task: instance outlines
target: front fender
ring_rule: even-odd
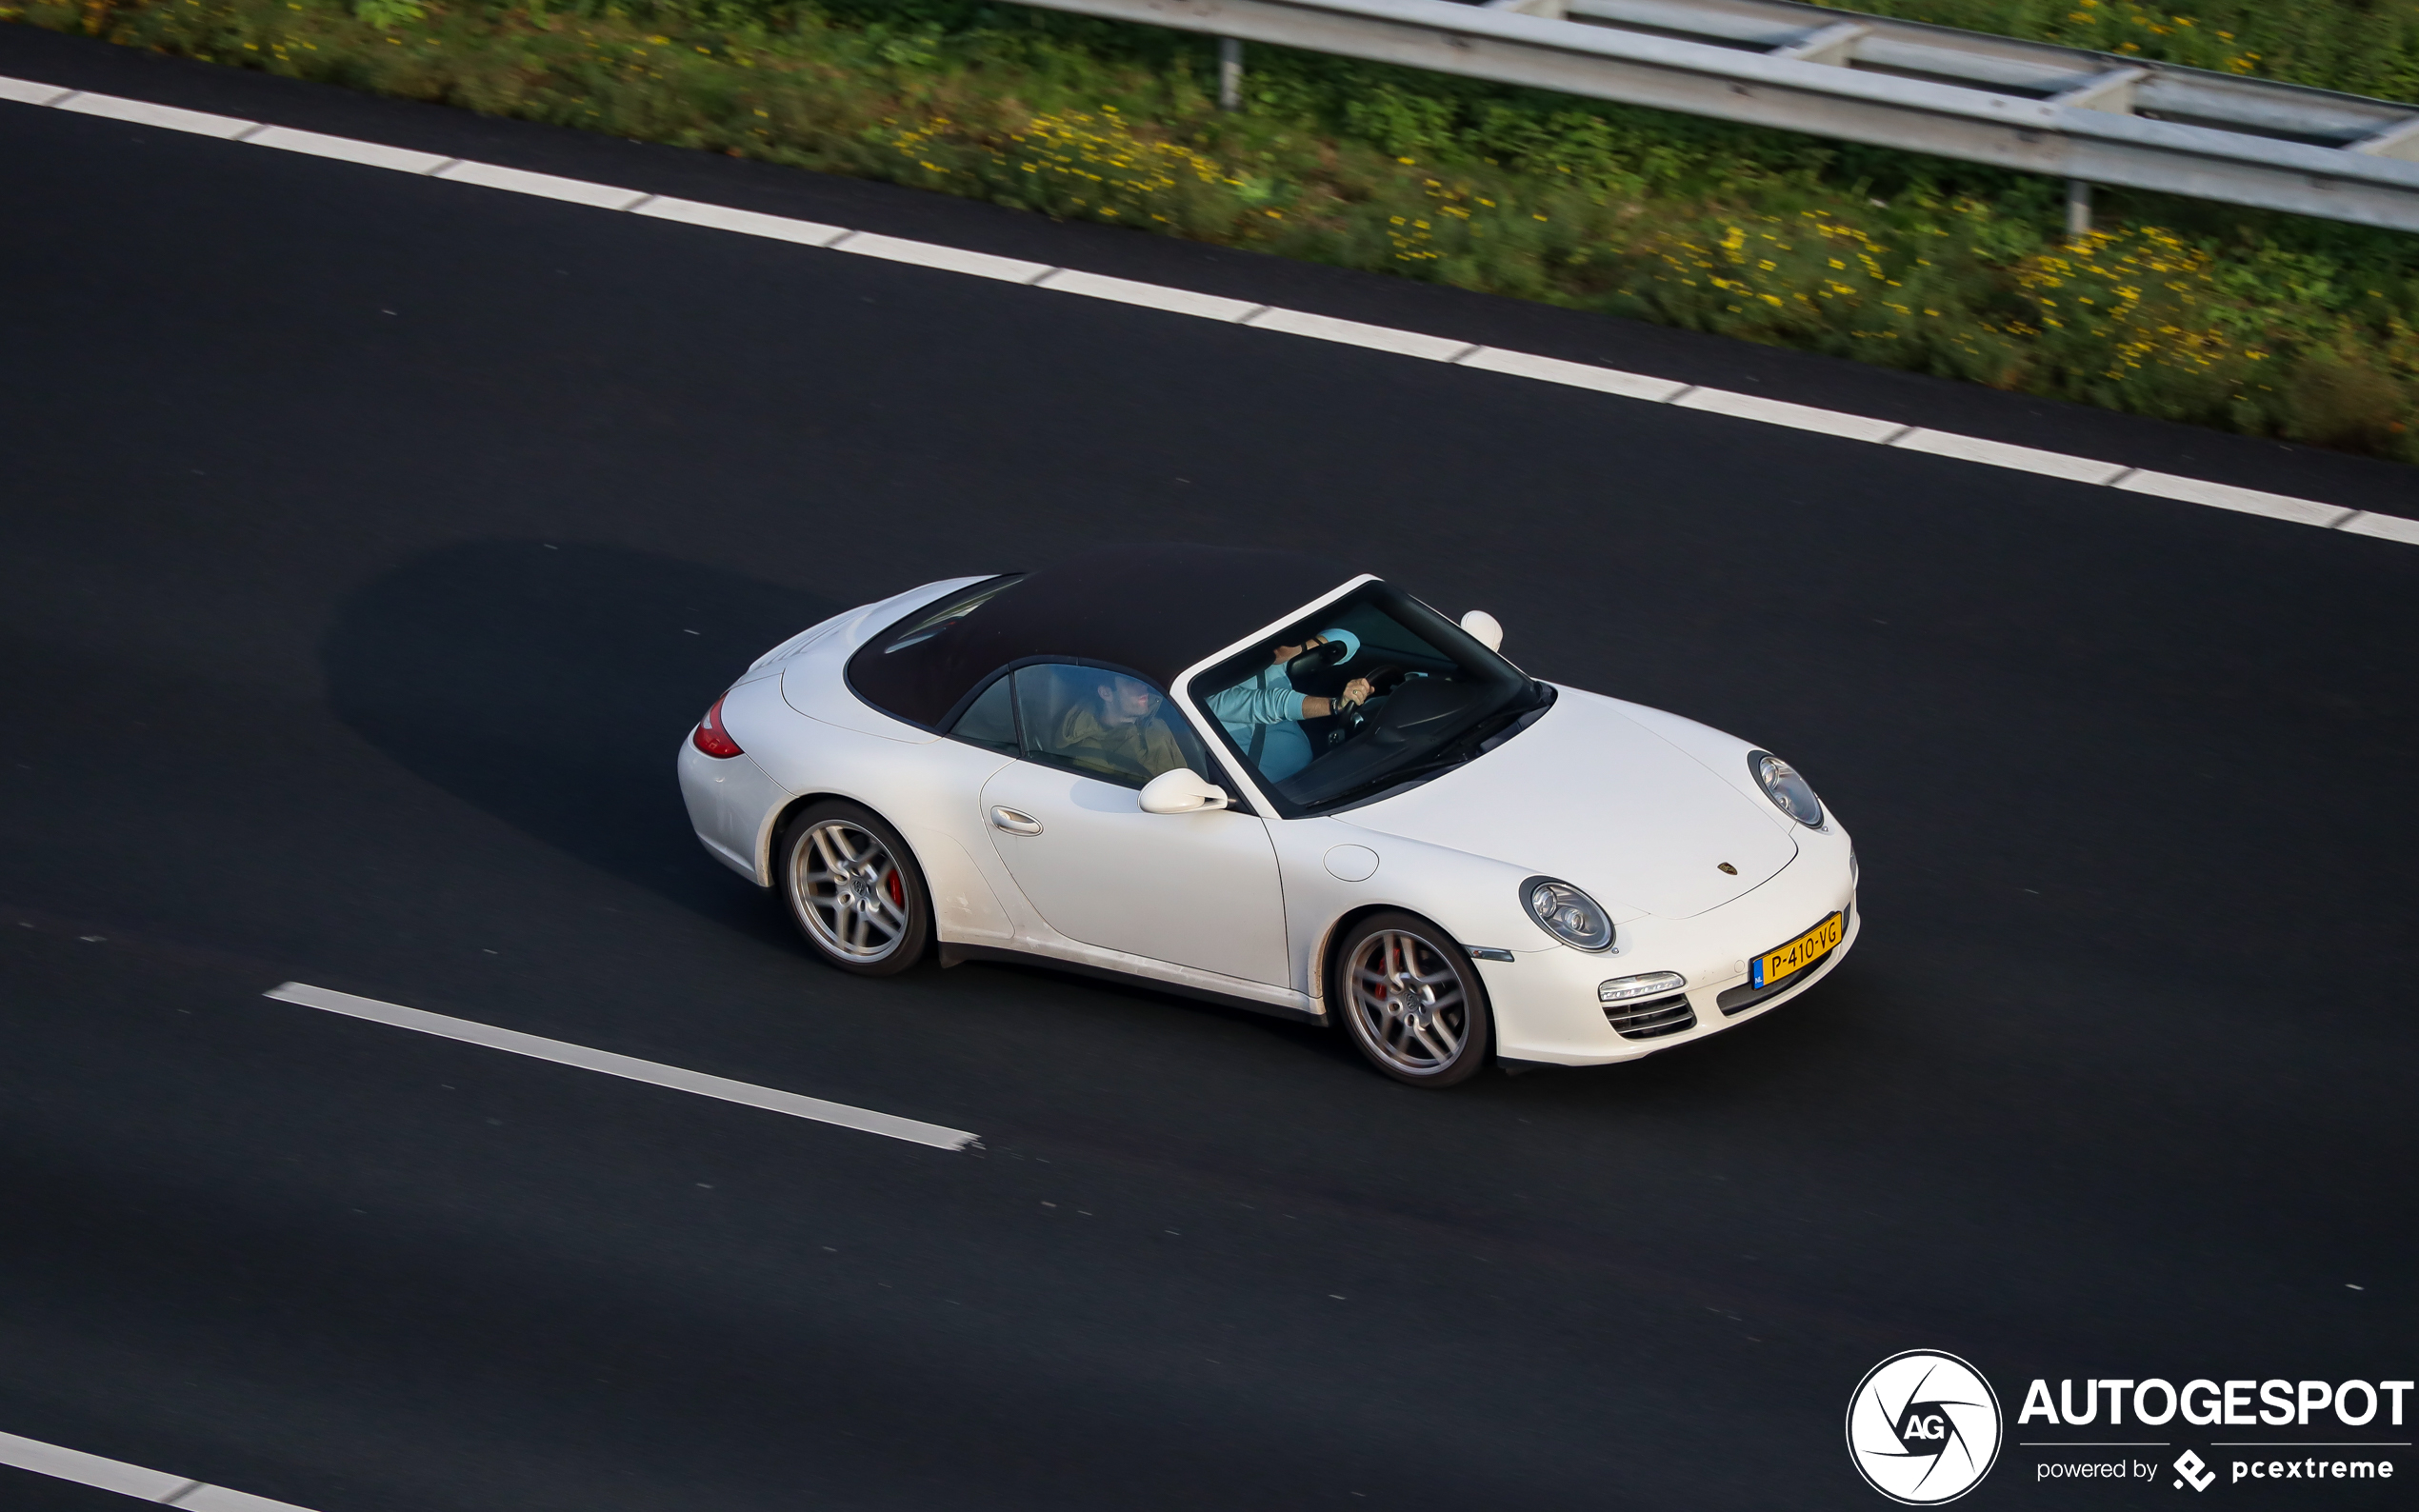
[[[1528,873],[1508,864],[1443,846],[1373,831],[1336,817],[1271,823],[1284,883],[1293,986],[1316,999],[1324,998],[1324,967],[1339,924],[1374,908],[1400,909],[1429,919],[1464,945],[1518,952],[1561,947],[1529,918],[1519,902],[1519,885]]]

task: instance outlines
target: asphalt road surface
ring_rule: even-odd
[[[0,105],[0,1429],[334,1512],[754,1509],[1875,1507],[1841,1441],[1849,1391],[1874,1362],[1906,1347],[1970,1358],[1997,1384],[2011,1439],[2207,1437],[2015,1428],[2029,1378],[2408,1378],[2416,1363],[2411,1173],[2419,549],[941,273]],[[1678,709],[1789,756],[1859,840],[1868,925],[1859,949],[1823,987],[1770,1019],[1624,1067],[1511,1077],[1444,1095],[1390,1084],[1336,1035],[1137,990],[1013,967],[922,968],[897,981],[846,980],[810,961],[773,902],[711,861],[689,834],[671,754],[700,709],[766,646],[842,607],[956,573],[1026,567],[1102,538],[1287,544],[1394,577],[1449,612],[1485,607],[1509,627],[1507,652],[1541,676]],[[1469,297],[287,85],[0,28],[0,70],[489,156],[1966,427],[2412,513],[2405,471]],[[289,978],[980,1132],[984,1149],[954,1155],[338,1018],[261,996]],[[2035,1484],[2042,1451],[2011,1444],[1971,1504],[2069,1506],[2174,1497],[2148,1488]],[[0,1473],[0,1506],[125,1505],[20,1472]],[[2272,1506],[2408,1504],[2398,1487],[2266,1492]]]

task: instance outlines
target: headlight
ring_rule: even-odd
[[[1553,879],[1538,877],[1522,884],[1523,900],[1533,918],[1552,935],[1579,948],[1591,951],[1605,950],[1613,943],[1614,929],[1608,914],[1596,902],[1575,886]]]
[[[1686,987],[1686,979],[1679,973],[1667,971],[1623,977],[1604,982],[1599,985],[1599,1003],[1611,1004],[1674,992]]]
[[[1810,828],[1819,828],[1824,823],[1823,807],[1810,786],[1788,763],[1766,751],[1756,750],[1749,753],[1748,759],[1751,773],[1773,804],[1799,823]]]

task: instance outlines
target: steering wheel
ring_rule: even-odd
[[[1360,674],[1372,685],[1370,700],[1343,708],[1334,716],[1337,722],[1329,740],[1329,745],[1339,745],[1359,735],[1371,724],[1373,716],[1370,705],[1391,693],[1408,676],[1406,669],[1397,665],[1384,664]]]

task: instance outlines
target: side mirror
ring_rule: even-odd
[[[1180,814],[1226,808],[1230,801],[1228,794],[1188,768],[1181,767],[1162,773],[1149,782],[1140,791],[1139,806],[1143,812],[1157,814]]]
[[[1471,610],[1461,619],[1459,627],[1490,650],[1500,651],[1504,634],[1503,626],[1490,614],[1482,610]]]

